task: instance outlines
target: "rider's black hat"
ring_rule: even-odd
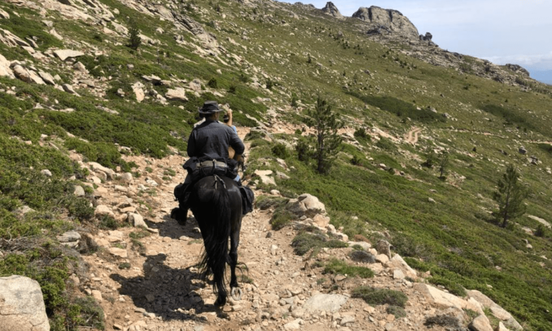
[[[206,101],[200,109],[199,107],[199,114],[203,116],[206,116],[211,115],[214,113],[224,111],[217,105],[219,104],[215,101]]]

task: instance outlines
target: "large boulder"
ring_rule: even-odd
[[[303,194],[296,199],[290,200],[287,205],[287,209],[291,212],[295,214],[300,217],[304,215],[311,218],[318,214],[325,214],[326,212],[325,205],[321,202],[315,196],[308,194]]]
[[[70,50],[55,50],[54,53],[60,60],[64,61],[69,58],[74,58],[85,55],[84,54],[84,53],[80,51]]]
[[[394,10],[384,9],[376,6],[372,6],[368,8],[364,7],[359,8],[352,16],[371,24],[379,30],[383,31],[383,30],[403,36],[409,39],[415,40],[419,39],[419,34],[417,28],[412,24],[408,18],[398,11]]]
[[[185,102],[189,101],[188,100],[188,98],[186,96],[186,92],[184,88],[178,87],[174,89],[168,89],[168,90],[165,95],[166,98],[170,100],[177,100]]]
[[[427,284],[421,283],[416,283],[413,288],[424,295],[428,301],[433,307],[438,308],[444,309],[452,307],[462,309],[472,308],[470,304],[467,301],[449,293],[447,293]]]
[[[32,81],[30,72],[22,66],[18,64],[17,64],[12,67],[13,72],[17,78],[27,83],[31,83]]]
[[[343,18],[342,14],[341,14],[336,6],[331,2],[327,2],[326,6],[322,9],[322,12],[337,18]]]
[[[480,315],[473,320],[469,325],[469,329],[475,331],[493,331],[493,329],[488,318],[483,314],[484,315]]]
[[[348,301],[348,297],[343,295],[337,294],[317,294],[310,298],[305,302],[304,307],[305,311],[310,313],[319,312],[325,312],[330,313],[337,312],[341,307],[344,304]]]
[[[504,322],[507,327],[513,330],[523,330],[522,326],[518,323],[512,315],[497,304],[491,299],[481,292],[476,290],[467,291],[469,298],[479,303],[483,307],[489,309],[494,316],[498,319]]]
[[[25,276],[12,275],[14,276],[0,278],[0,329],[5,330],[18,330],[49,331],[50,327],[40,286],[38,282]]]
[[[5,76],[9,77],[10,78],[14,78],[14,76],[10,68],[10,66],[11,62],[5,58],[1,53],[0,55],[0,77]]]

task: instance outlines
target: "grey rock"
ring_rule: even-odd
[[[32,279],[22,276],[15,275],[8,277],[0,278],[0,323],[2,330],[22,330],[45,331],[50,330],[49,320],[46,314],[45,306],[40,286],[38,282]]]
[[[326,211],[324,204],[318,200],[318,198],[309,194],[303,194],[297,198],[299,199],[293,199],[289,201],[286,207],[289,211],[299,216],[305,215],[308,217],[313,217],[317,214],[324,214]]]
[[[42,171],[41,169],[41,174],[47,177],[52,177],[52,175],[51,171],[47,169],[43,169]]]
[[[74,195],[81,197],[85,196],[85,192],[83,187],[78,185],[77,184],[74,188]]]
[[[356,12],[352,16],[368,23],[370,23],[371,30],[369,32],[381,34],[391,34],[391,33],[400,35],[412,40],[419,40],[419,34],[417,28],[412,24],[408,18],[398,11],[385,9],[375,6],[371,6],[370,8],[362,7]]]
[[[16,64],[12,69],[15,76],[16,77],[21,80],[27,83],[31,83],[32,81],[30,72],[19,64]]]
[[[133,182],[133,175],[130,173],[125,173],[121,175],[121,180],[126,183],[130,183]]]
[[[480,315],[474,319],[470,324],[469,326],[470,330],[475,331],[493,331],[493,329],[488,318],[484,315]]]
[[[2,76],[6,76],[10,78],[14,78],[14,75],[10,67],[11,62],[6,59],[1,53],[0,56],[0,77]]]
[[[77,94],[72,85],[68,84],[62,84],[62,87],[64,91],[69,93],[72,94]]]
[[[322,13],[323,12],[336,18],[343,18],[343,16],[339,11],[337,7],[331,2],[327,2],[326,6],[322,9]]]
[[[0,10],[0,18],[3,19],[10,19],[10,17],[9,13],[8,13],[5,11],[1,9]]]
[[[34,212],[35,210],[26,205],[24,205],[20,207],[15,211],[17,214],[24,215],[30,212]]]
[[[58,241],[66,243],[67,242],[75,242],[81,239],[81,235],[78,232],[74,231],[69,231],[59,236],[57,236]]]
[[[39,71],[38,72],[39,75],[45,83],[51,85],[55,85],[55,81],[52,75],[44,71],[41,70]]]
[[[133,224],[134,227],[141,227],[148,228],[148,227],[143,218],[140,214],[134,213],[129,213],[128,215],[128,219],[131,224]]]
[[[350,253],[350,256],[353,261],[367,263],[374,263],[377,261],[376,260],[375,256],[368,252],[360,250],[355,250]]]
[[[166,98],[170,100],[177,100],[185,102],[188,101],[184,88],[176,87],[178,88],[173,89],[169,89],[165,95]]]
[[[79,57],[84,55],[84,53],[80,51],[70,50],[55,50],[54,53],[57,57],[63,61],[64,61],[69,58],[74,58]]]
[[[526,151],[525,147],[521,146],[520,148],[519,146],[519,150],[518,148],[519,153],[525,155],[527,153],[527,149]]]
[[[376,246],[376,249],[379,254],[383,254],[387,256],[390,260],[391,258],[391,245],[388,241],[384,240],[379,240]]]
[[[317,294],[309,299],[305,302],[303,307],[306,311],[310,313],[319,312],[337,312],[341,307],[344,304],[348,301],[348,297],[343,295],[335,294]]]

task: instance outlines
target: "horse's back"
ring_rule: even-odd
[[[242,210],[241,195],[238,184],[232,179],[222,176],[208,176],[201,179],[194,185],[192,193],[192,211],[196,214],[195,210],[202,209],[202,210],[211,209],[220,203],[220,199],[227,199],[226,203],[228,204],[227,208],[231,209],[236,214],[241,215]]]

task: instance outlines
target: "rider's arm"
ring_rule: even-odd
[[[244,153],[245,147],[243,143],[233,129],[230,129],[231,131],[230,146],[234,149],[235,153],[235,155],[240,155]]]
[[[226,124],[230,127],[232,127],[233,123],[233,118],[232,111],[233,110],[229,109],[228,108],[227,113],[229,119],[227,123]]]
[[[187,153],[189,157],[196,156],[196,148],[194,132],[193,130],[190,135],[187,144],[188,142],[187,149]]]

